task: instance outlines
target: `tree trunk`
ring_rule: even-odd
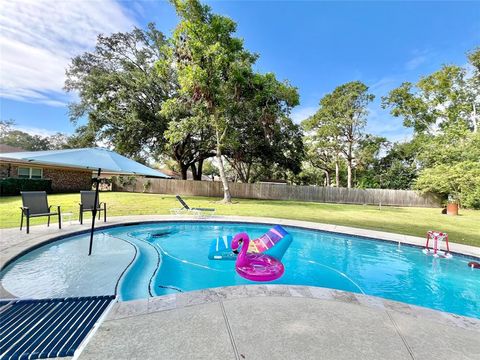
[[[240,182],[244,183],[248,182],[246,174],[244,172],[243,165],[242,167],[242,162],[237,162],[236,164],[236,168],[234,165],[234,169],[236,169],[236,176],[239,180],[240,178]]]
[[[325,175],[325,186],[329,187],[330,185],[330,175],[328,171],[329,170],[323,170]]]
[[[335,163],[335,186],[338,188],[340,184],[340,176],[339,165],[338,158],[337,156]]]
[[[191,171],[192,175],[192,179],[194,180],[198,180],[198,177],[197,168],[195,164],[196,163],[192,163],[190,166]]]
[[[202,177],[203,159],[198,161],[198,168],[197,166],[194,162],[190,165],[192,173],[193,180],[198,181],[200,181]]]
[[[182,180],[187,180],[187,177],[188,165],[182,164],[184,163],[179,162],[179,163],[181,170],[181,174]]]
[[[352,155],[352,142],[350,141],[348,145],[347,162],[347,188],[351,188],[352,186],[352,164],[353,160]]]
[[[351,188],[352,186],[352,159],[348,159],[347,164],[347,188]]]
[[[251,169],[252,165],[250,162],[247,167],[246,179],[246,183],[249,183],[250,179]]]
[[[226,203],[231,203],[231,196],[225,172],[223,160],[222,156],[221,147],[218,130],[217,131],[217,139],[216,156],[218,161],[220,177],[222,182],[224,193],[224,197],[223,202]]]
[[[198,162],[197,171],[197,177],[199,177],[195,180],[202,180],[203,168],[204,159],[200,159]]]

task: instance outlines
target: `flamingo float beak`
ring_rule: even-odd
[[[239,254],[238,247],[238,246],[234,249],[232,247],[232,252],[237,255]],[[241,243],[244,241],[240,240],[238,241],[238,245],[243,244]]]

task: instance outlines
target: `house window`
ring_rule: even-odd
[[[42,177],[42,172],[43,172],[41,168],[33,168],[29,169],[31,170],[30,174],[30,178],[35,179],[41,179]]]
[[[30,168],[20,168],[19,166],[18,171],[18,176],[21,178],[30,178]]]
[[[19,167],[18,170],[18,177],[21,178],[41,179],[43,176],[43,169],[39,168],[33,168]]]

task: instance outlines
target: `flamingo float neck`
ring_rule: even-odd
[[[249,247],[249,242],[250,242],[248,234],[244,232],[238,234],[233,238],[232,243],[232,250],[236,251],[240,245],[242,246],[239,254],[237,258],[236,263],[238,266],[244,266],[247,262],[247,251]]]

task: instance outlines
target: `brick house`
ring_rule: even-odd
[[[82,190],[87,190],[91,189],[92,177],[92,171],[83,169],[68,167],[64,167],[37,163],[33,164],[27,161],[9,158],[7,154],[11,153],[23,151],[22,149],[15,148],[0,144],[0,149],[4,150],[0,155],[0,179],[7,178],[20,178],[43,179],[50,179],[52,182],[52,192],[74,192]]]

